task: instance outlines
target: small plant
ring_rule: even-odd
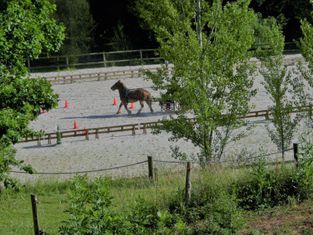
[[[110,195],[107,183],[102,179],[97,179],[92,183],[88,181],[87,177],[76,177],[73,182],[73,186],[70,192],[69,198],[70,200],[70,206],[65,212],[70,216],[67,220],[62,222],[62,226],[58,229],[61,235],[71,235],[73,234],[80,235],[121,234],[131,234],[127,232],[126,224],[123,218],[118,215],[113,213],[111,209],[112,199]]]

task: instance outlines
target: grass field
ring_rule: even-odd
[[[24,185],[19,192],[6,191],[0,195],[0,235],[23,235],[34,234],[30,198],[30,194],[35,194],[38,198],[38,211],[40,228],[50,234],[58,234],[58,229],[61,224],[61,221],[67,219],[67,214],[64,212],[69,205],[67,192],[72,185],[70,181],[59,183],[61,182],[38,183],[35,185]],[[246,224],[239,234],[313,234],[313,200],[308,200],[299,205],[292,197],[287,205],[272,208],[253,211],[243,211],[243,216]],[[174,173],[165,172],[160,175],[157,182],[153,182],[145,178],[123,179],[108,180],[113,201],[114,209],[119,212],[126,212],[131,208],[137,198],[140,197],[155,204],[160,208],[165,208],[170,200],[177,195],[177,192],[183,190],[185,181],[184,175],[184,171],[180,172]],[[192,186],[194,191],[203,183],[221,185],[225,184],[229,185],[237,179],[245,177],[250,170],[244,169],[236,170],[219,168],[206,171],[194,170],[192,173]]]

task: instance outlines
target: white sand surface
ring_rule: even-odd
[[[170,146],[175,144],[167,140],[171,135],[164,133],[154,136],[149,129],[147,135],[138,131],[134,137],[131,132],[107,134],[101,134],[98,140],[92,135],[88,141],[82,137],[62,139],[62,144],[56,145],[54,140],[51,146],[44,141],[40,147],[34,142],[15,144],[17,158],[31,164],[37,172],[70,172],[103,169],[130,164],[147,160],[148,154],[156,160],[172,160]],[[150,113],[148,106],[146,105],[139,116],[135,115],[139,107],[139,102],[135,103],[135,109],[130,117],[123,107],[120,115],[115,114],[118,107],[112,105],[114,96],[119,100],[117,91],[113,91],[109,88],[119,79],[114,80],[83,82],[53,86],[54,91],[60,95],[59,107],[39,116],[37,120],[29,124],[32,128],[49,132],[55,131],[57,124],[63,130],[72,130],[75,119],[79,129],[134,123],[139,123],[158,120],[169,117],[169,113],[162,112],[158,104],[153,102],[154,113]],[[265,128],[266,122],[257,119],[249,121],[256,124],[250,135],[236,143],[231,144],[225,151],[225,158],[238,157],[243,151],[253,153],[258,152],[262,147],[268,152],[276,152],[276,147],[270,141]],[[134,175],[147,174],[147,164],[142,164],[125,168],[98,172],[90,175],[107,175],[111,176],[122,175]],[[255,106],[254,110],[267,109],[271,102],[260,82],[262,76],[255,76],[255,86],[258,90],[258,94],[251,101]],[[158,94],[151,89],[151,82],[141,78],[122,79],[128,88],[134,88],[143,87],[152,92],[153,96],[158,97]],[[36,175],[12,174],[23,181],[51,178],[65,179],[74,175],[69,174],[59,175]],[[199,151],[191,143],[181,140],[176,145],[189,154],[194,154]],[[161,164],[161,168],[172,167],[176,164]],[[65,99],[69,102],[69,108],[64,108]],[[86,70],[78,70],[74,73],[87,73]],[[288,152],[288,157],[292,157],[292,152]],[[42,75],[48,76],[46,73]]]

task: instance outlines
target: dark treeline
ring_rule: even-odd
[[[67,28],[67,37],[61,54],[75,54],[87,52],[149,48],[157,47],[153,33],[148,30],[137,16],[133,7],[136,0],[114,0],[109,1],[89,0],[54,0],[58,6],[58,12],[57,17],[64,23]],[[292,42],[301,37],[300,20],[306,18],[310,20],[310,14],[312,10],[312,6],[309,0],[299,0],[295,1],[285,0],[252,0],[251,7],[265,17],[272,16],[276,18],[283,26],[284,34],[286,38],[286,42]],[[225,3],[229,0],[224,0]]]

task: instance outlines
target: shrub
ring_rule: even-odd
[[[73,186],[70,191],[69,198],[70,202],[70,206],[65,212],[70,216],[67,220],[62,222],[62,226],[58,229],[61,235],[70,235],[74,234],[78,235],[82,234],[86,235],[121,234],[128,234],[127,224],[124,220],[124,218],[112,212],[110,207],[112,203],[112,197],[110,196],[107,184],[104,180],[98,179],[91,183],[87,181],[87,177],[76,177],[73,182]]]
[[[235,234],[243,226],[244,222],[241,211],[238,208],[238,204],[235,195],[229,189],[229,180],[223,176],[224,171],[219,169],[219,173],[206,171],[203,171],[201,175],[202,179],[198,179],[197,184],[194,184],[190,203],[187,207],[183,202],[183,195],[182,190],[179,190],[175,198],[173,198],[169,206],[171,212],[179,215],[185,222],[189,228],[188,232],[191,234]]]
[[[170,213],[169,211],[159,209],[156,205],[149,203],[145,201],[140,197],[136,202],[136,203],[129,216],[129,221],[131,225],[133,234],[162,234],[162,235],[179,233],[178,234],[187,234],[187,229],[186,225],[182,219],[178,215],[174,213]]]
[[[252,172],[243,180],[237,182],[234,187],[239,202],[239,206],[245,209],[252,210],[263,208],[273,207],[279,205],[286,204],[290,198],[294,198],[299,202],[310,197],[312,195],[313,183],[312,181],[313,177],[312,158],[304,158],[300,159],[298,168],[295,168],[284,166],[279,170],[270,169],[266,168],[264,161],[260,161],[257,166],[253,168]]]

